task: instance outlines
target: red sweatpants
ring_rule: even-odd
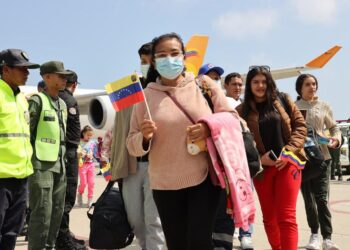
[[[298,227],[296,221],[296,204],[301,182],[301,171],[294,166],[288,163],[286,167],[279,171],[273,166],[267,167],[264,172],[262,179],[254,179],[254,183],[259,199],[262,211],[265,230],[270,244],[273,250],[296,250],[298,245]]]

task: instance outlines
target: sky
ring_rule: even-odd
[[[350,117],[349,105],[346,101],[350,99],[350,84],[347,73],[350,65],[350,15],[350,1],[344,0],[211,0],[67,0],[54,1],[34,0],[27,1],[13,0],[9,1],[1,0],[0,8],[1,18],[0,49],[19,48],[26,51],[31,61],[41,63],[52,60],[59,60],[64,62],[66,68],[77,71],[81,88],[103,89],[106,84],[140,69],[137,51],[141,45],[164,33],[177,32],[185,42],[194,34],[202,34],[210,36],[205,61],[223,67],[226,74],[232,72],[247,73],[249,65],[269,65],[273,69],[301,66],[335,45],[339,45],[343,47],[338,53],[323,69],[309,72],[316,76],[319,82],[318,97],[331,105],[336,119],[346,119]],[[278,88],[296,98],[295,78],[276,81]],[[35,85],[41,79],[38,70],[32,70],[27,85]]]

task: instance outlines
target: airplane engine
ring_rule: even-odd
[[[114,123],[115,113],[115,111],[108,96],[97,96],[90,101],[88,112],[88,118],[90,123],[93,127],[97,129],[104,130],[111,129]]]

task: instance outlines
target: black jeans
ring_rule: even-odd
[[[332,149],[334,148],[329,148],[329,153],[330,153],[332,158],[331,169],[331,176],[335,177],[335,172],[336,170],[339,177],[342,176],[342,173],[340,159],[340,148]]]
[[[328,166],[327,171],[322,172],[318,177],[302,183],[301,185],[301,189],[304,200],[307,218],[308,224],[313,234],[317,234],[320,226],[321,228],[321,233],[324,239],[330,239],[332,234],[332,230],[331,215],[328,204],[329,198],[329,188],[330,180],[329,182],[330,174],[330,160],[326,160]]]
[[[213,234],[213,243],[215,247],[216,248],[228,250],[232,250],[233,246],[234,223],[234,222],[230,215],[227,214],[227,193],[225,189],[223,189],[220,194],[219,208],[218,209],[215,221],[214,229]]]
[[[66,168],[67,184],[65,200],[64,210],[60,227],[59,233],[59,237],[62,236],[67,235],[69,232],[69,214],[72,209],[74,206],[76,198],[77,191],[78,175],[78,165],[77,148],[75,147],[67,147],[66,150]]]
[[[212,233],[220,196],[221,189],[217,187],[214,187],[209,178],[208,178],[200,184],[196,186],[191,187],[178,190],[153,190],[153,197],[158,210],[162,225],[168,248],[168,250],[212,250]]]
[[[0,250],[12,250],[15,248],[17,235],[21,232],[23,225],[25,217],[27,194],[27,178],[23,179],[7,178],[0,179]]]

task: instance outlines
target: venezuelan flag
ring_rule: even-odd
[[[144,101],[145,98],[143,93],[141,84],[138,76],[135,72],[135,74],[130,75],[113,82],[106,85],[105,88],[114,108],[117,112],[121,110],[139,102]]]
[[[280,160],[281,159],[287,160],[290,163],[294,165],[300,169],[304,169],[306,162],[307,161],[302,161],[299,157],[292,152],[285,149],[283,149],[280,156]]]
[[[105,167],[101,168],[101,172],[104,177],[106,181],[110,181],[112,176],[111,173],[110,164],[108,163]]]

